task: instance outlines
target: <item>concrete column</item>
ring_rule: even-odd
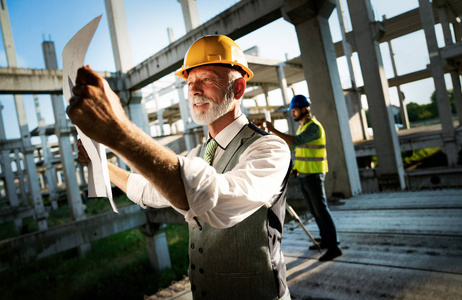
[[[62,171],[58,169],[57,170],[56,172],[57,176],[57,184],[58,186],[62,186],[64,184],[62,180]]]
[[[181,116],[184,126],[184,135],[186,147],[188,151],[192,150],[196,145],[194,142],[194,139],[191,128],[193,125],[191,114],[189,108],[189,101],[185,98],[183,88],[184,84],[184,80],[179,77],[175,78],[175,83],[176,89],[178,93],[179,103],[179,107]]]
[[[160,134],[161,136],[165,135],[164,129],[163,114],[165,110],[165,109],[162,108],[157,110],[157,118],[160,129]]]
[[[284,106],[290,104],[291,99],[290,99],[288,94],[287,91],[288,89],[287,82],[284,70],[284,64],[281,64],[277,66],[277,70],[278,80],[282,96]],[[293,119],[289,111],[288,111],[284,113],[284,115],[288,124],[289,134],[294,135],[295,135],[297,127],[296,123]]]
[[[303,69],[308,85],[313,115],[324,125],[327,141],[327,150],[329,166],[329,172],[326,179],[326,191],[329,196],[333,194],[344,197],[349,197],[361,193],[361,186],[354,149],[349,128],[348,115],[337,66],[335,50],[332,41],[328,20],[335,6],[334,0],[311,1],[297,1],[285,0],[283,15],[285,19],[295,25],[298,41],[300,46]]]
[[[459,122],[459,126],[462,126],[462,88],[460,78],[460,76],[457,71],[452,71],[450,72],[453,86],[453,92],[456,109],[457,113],[457,117]]]
[[[399,143],[395,127],[391,104],[388,90],[389,88],[387,79],[385,75],[379,44],[375,38],[377,37],[377,23],[374,23],[373,11],[369,0],[349,0],[348,4],[353,30],[355,44],[359,57],[364,83],[364,87],[368,102],[371,123],[374,133],[374,141],[378,162],[377,172],[379,184],[379,189],[384,190],[405,189],[405,176]]]
[[[77,180],[73,150],[70,138],[72,133],[67,120],[65,111],[64,102],[62,95],[52,95],[51,97],[54,117],[55,121],[55,133],[57,137],[61,156],[61,160],[66,186],[67,198],[71,213],[72,220],[78,220],[85,219],[85,215],[84,208],[82,204],[82,199],[80,195],[80,189]],[[50,41],[43,41],[42,46],[46,69],[58,69],[58,68],[54,43]]]
[[[171,262],[169,254],[165,231],[166,225],[161,223],[161,225],[148,222],[143,226],[139,228],[141,232],[145,235],[150,261],[153,269],[159,272],[165,269],[171,268]]]
[[[19,202],[14,181],[14,175],[11,167],[10,150],[6,150],[2,149],[1,152],[0,163],[1,161],[1,167],[4,179],[4,184],[6,195],[9,201],[10,208],[15,208],[19,207]],[[5,142],[6,140],[5,128],[1,111],[3,110],[4,106],[0,104],[0,142]],[[21,218],[15,218],[14,223],[15,229],[17,234],[20,235],[22,231],[23,223]]]
[[[24,152],[26,168],[29,180],[30,191],[35,211],[35,218],[37,222],[39,230],[44,230],[48,228],[47,221],[46,222],[47,214],[44,207],[39,184],[37,178],[37,173],[33,155],[35,149],[31,143],[30,136],[25,109],[24,100],[22,95],[16,95],[14,96],[19,125],[19,129]],[[2,1],[2,5],[0,8],[0,21],[7,59],[8,67],[17,67],[17,63],[16,58],[13,39],[6,2]]]
[[[152,82],[152,94],[155,102],[156,114],[157,114],[158,126],[159,126],[158,131],[156,130],[157,135],[161,135],[161,136],[165,135],[164,128],[163,129],[164,124],[163,119],[163,114],[165,110],[166,109],[160,108],[159,101],[159,92],[157,91],[156,84]],[[169,30],[169,34],[172,34],[172,31],[170,27]],[[171,38],[170,41],[172,40]]]
[[[28,193],[27,190],[25,180],[25,176],[23,170],[23,164],[21,164],[21,158],[20,153],[18,149],[15,149],[14,152],[16,167],[17,171],[16,172],[19,180],[21,197],[23,202],[27,205],[29,205]]]
[[[341,0],[336,0],[337,6],[337,11],[342,37],[342,43],[350,77],[351,85],[351,92],[348,93],[351,100],[349,103],[347,100],[347,105],[349,109],[350,119],[350,130],[352,135],[353,141],[360,140],[365,140],[368,138],[367,131],[368,127],[365,112],[362,106],[361,95],[356,84],[357,80],[357,74],[353,65],[353,59],[351,46],[347,39],[346,35],[347,31],[345,25],[346,21],[343,12]]]
[[[126,19],[123,0],[105,0],[106,10],[107,12],[111,38],[117,72],[121,75],[125,73],[133,67],[133,61],[128,33],[128,29]],[[150,131],[147,113],[146,112],[141,90],[133,91],[124,91],[122,87],[121,98],[126,98],[129,94],[129,112],[131,120],[146,133],[150,135]],[[160,237],[153,242],[157,245],[162,237]],[[154,255],[151,250],[148,245],[148,251],[150,252],[150,256]],[[166,245],[165,234],[163,238]],[[168,263],[170,263],[170,259],[168,256]],[[166,251],[168,252],[168,247]]]
[[[455,18],[454,19],[452,22],[454,31],[455,41],[456,43],[460,41],[462,41],[462,23]]]
[[[105,0],[106,11],[107,15],[111,39],[112,47],[114,54],[114,59],[117,72],[125,73],[133,67],[133,59],[129,37],[124,6],[124,0]]]
[[[408,116],[406,104],[404,102],[404,94],[401,90],[399,85],[396,86],[397,90],[399,99],[400,107],[400,111],[401,121],[404,129],[410,129],[409,119]],[[398,76],[396,65],[394,57],[394,53],[391,41],[390,39],[387,43],[389,48],[390,56],[391,59],[394,77]]]
[[[453,93],[459,124],[462,125],[462,95],[460,78],[458,68],[457,70],[458,65],[453,65],[454,69],[450,71],[453,87]],[[442,26],[445,43],[445,47],[454,44],[451,33],[450,29],[448,13],[448,6],[443,6],[438,8],[438,12],[441,26]]]
[[[419,0],[419,9],[421,17],[421,20],[425,34],[430,61],[430,69],[435,85],[435,92],[440,120],[442,127],[442,131],[444,146],[442,147],[447,157],[449,166],[454,167],[457,163],[458,151],[455,139],[452,117],[448,95],[444,77],[444,62],[440,56],[436,37],[435,26],[432,9],[432,6],[429,0]]]
[[[200,25],[197,7],[196,0],[178,0],[182,7],[183,14],[186,30],[188,32],[197,27]]]
[[[44,165],[46,169],[46,176],[47,180],[46,181],[48,186],[49,192],[49,199],[53,209],[57,209],[58,206],[57,201],[58,200],[57,183],[55,169],[52,164],[51,159],[52,159],[50,151],[47,145],[47,137],[45,132],[46,128],[45,122],[41,115],[39,103],[37,95],[34,95],[34,102],[37,116],[39,133],[42,149]]]
[[[184,95],[184,80],[178,77],[175,77],[175,87],[178,94],[180,114],[183,122],[185,143],[187,150],[190,151],[196,146],[195,139],[192,132],[192,128],[193,124],[188,101]],[[187,0],[177,0],[182,4],[183,12],[185,16],[185,21],[187,25],[186,16],[187,14],[190,18],[197,16],[197,9],[195,1]],[[171,43],[175,40],[174,37],[173,31],[170,27],[168,30],[169,43]],[[198,26],[199,24],[198,19],[197,22],[195,21],[191,24],[186,26],[192,26],[188,31]],[[156,106],[158,103],[158,96],[155,92]],[[161,131],[163,134],[163,118],[162,123]],[[195,16],[194,15],[194,11],[196,12]]]
[[[133,67],[133,60],[125,12],[123,0],[105,0],[106,9],[111,38],[112,47],[114,55],[114,59],[117,73],[121,76]],[[128,103],[129,114],[132,121],[145,132],[150,135],[150,131],[142,95],[141,90],[133,91],[125,91],[123,87],[122,88],[119,97]]]
[[[133,122],[135,124],[150,136],[150,128],[148,118],[145,107],[145,101],[142,96],[141,90],[140,90],[130,92],[129,108],[130,118]]]

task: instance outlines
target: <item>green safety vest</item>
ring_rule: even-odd
[[[318,125],[321,133],[321,137],[317,139],[305,144],[296,147],[295,156],[295,161],[293,169],[297,170],[300,173],[310,174],[315,173],[328,173],[328,167],[326,145],[326,137],[324,129],[322,125],[313,117],[312,117],[309,122],[299,127],[296,134],[298,135],[304,131],[310,124],[314,123]]]

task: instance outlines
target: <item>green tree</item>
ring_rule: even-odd
[[[456,114],[456,108],[455,103],[454,94],[452,89],[451,89],[447,91],[449,99],[451,111],[452,114]],[[432,112],[435,111],[436,113],[435,117],[436,116],[438,115],[438,109],[436,97],[436,91],[434,91],[431,96],[430,101],[431,99],[430,108]]]

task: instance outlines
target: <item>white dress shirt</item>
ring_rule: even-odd
[[[199,146],[189,152],[186,157],[179,156],[181,174],[190,210],[183,210],[172,207],[184,215],[186,221],[193,226],[197,226],[197,222],[192,218],[196,217],[216,228],[225,228],[230,227],[240,222],[255,212],[262,206],[270,207],[277,198],[280,192],[284,178],[288,170],[291,156],[289,148],[282,139],[274,135],[265,135],[254,142],[243,152],[239,159],[239,163],[230,171],[219,175],[214,168],[206,163],[203,159],[196,156]],[[127,197],[144,208],[148,206],[158,208],[171,206],[169,201],[159,194],[156,188],[140,175],[131,173],[127,183]],[[217,135],[215,139],[219,145],[215,153],[213,164],[218,161],[231,141],[248,122],[246,115],[242,115]]]

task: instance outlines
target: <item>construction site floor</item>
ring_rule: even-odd
[[[282,245],[287,267],[287,278],[292,300],[311,299],[462,299],[462,189],[364,194],[340,201],[330,207],[336,224],[343,255],[329,262],[321,262],[317,259],[322,255],[316,250],[307,250],[312,243],[296,221],[291,221],[285,225]],[[186,279],[148,298],[149,300],[160,299],[192,300],[189,283]],[[307,217],[302,216],[303,224],[313,236],[318,237],[318,227]]]

